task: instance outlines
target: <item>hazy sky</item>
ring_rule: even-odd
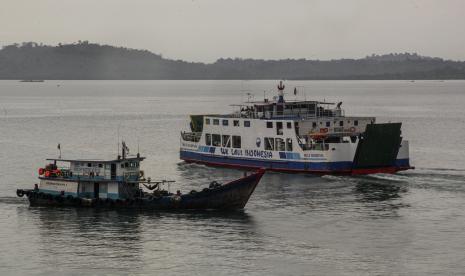
[[[263,58],[268,59],[295,58],[320,59],[363,57],[373,53],[410,52],[453,59],[465,60],[465,0],[305,0],[300,1],[208,0],[40,0],[0,0],[0,45],[29,41],[51,44],[75,42],[79,40],[150,50],[169,58],[209,62],[221,57]]]

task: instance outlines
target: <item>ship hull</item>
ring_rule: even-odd
[[[266,170],[261,169],[257,172],[215,188],[202,190],[198,192],[181,195],[173,195],[157,197],[151,196],[129,199],[119,199],[115,200],[109,199],[92,199],[69,196],[63,196],[43,193],[32,190],[18,190],[18,196],[25,195],[27,196],[31,206],[57,206],[107,208],[134,209],[159,210],[230,210],[243,209]]]
[[[350,161],[328,162],[302,162],[286,160],[286,161],[239,158],[210,155],[200,153],[191,151],[186,151],[180,150],[180,159],[181,159],[189,163],[195,163],[218,167],[222,167],[244,169],[250,169],[265,168],[270,171],[289,173],[302,173],[320,175],[363,175],[381,173],[394,173],[405,170],[414,169],[410,165],[409,158],[396,159],[394,164],[391,166],[386,166],[359,168],[354,168],[354,163]]]

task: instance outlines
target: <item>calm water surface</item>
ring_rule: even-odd
[[[141,275],[167,274],[254,275],[423,275],[427,274],[464,275],[465,268],[465,81],[332,81],[286,82],[287,87],[299,86],[307,98],[331,101],[342,101],[348,115],[377,116],[379,122],[403,121],[403,137],[411,142],[411,161],[417,170],[397,174],[356,177],[313,176],[270,173],[265,176],[243,212],[174,213],[106,211],[66,209],[29,208],[25,198],[15,197],[16,187],[29,188],[36,182],[37,168],[43,165],[45,157],[57,157],[56,145],[61,142],[63,157],[115,157],[119,135],[125,139],[135,153],[139,143],[140,151],[148,158],[143,166],[148,176],[177,180],[170,189],[199,189],[214,179],[223,182],[243,175],[241,171],[185,164],[178,159],[179,131],[188,127],[188,114],[232,112],[230,105],[245,99],[245,93],[250,92],[259,100],[275,85],[274,81],[49,81],[42,83],[22,83],[15,81],[0,81],[0,275],[126,274]]]

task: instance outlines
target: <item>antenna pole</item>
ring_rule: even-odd
[[[120,156],[119,141],[119,134],[120,136],[119,132],[120,128],[120,124],[118,124],[117,129],[117,156]]]

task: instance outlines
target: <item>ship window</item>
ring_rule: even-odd
[[[287,128],[290,129],[292,128],[292,122],[287,122]]]
[[[265,137],[264,139],[265,145],[265,150],[269,150],[273,151],[274,149],[274,138]]]
[[[241,136],[232,136],[232,144],[233,148],[241,148]]]
[[[92,164],[91,163],[87,163],[87,167],[92,167]]]
[[[121,163],[121,168],[124,168],[124,163]]]
[[[228,120],[222,120],[222,125],[224,126],[228,126],[229,122]]]
[[[313,114],[315,114],[316,108],[316,104],[309,104],[309,106],[308,113]]]
[[[275,149],[279,151],[285,151],[285,144],[284,139],[280,138],[276,138],[275,141]]]
[[[267,129],[268,128],[273,128],[273,122],[266,122]]]
[[[217,134],[212,134],[212,145],[215,146],[220,146],[221,144],[221,135]]]
[[[101,164],[98,164],[98,167],[101,168],[103,167],[103,164],[99,163]]]
[[[354,120],[354,126],[358,126],[358,120]]]
[[[326,122],[326,127],[330,127],[330,122],[328,122],[330,121]]]
[[[339,121],[339,126],[341,126],[341,128],[344,124],[344,122],[343,121]]]
[[[233,124],[235,127],[239,127],[240,125],[239,120],[235,120],[234,119]]]
[[[316,122],[312,122],[312,127],[315,128],[317,127],[317,123]]]
[[[211,142],[212,138],[211,140],[211,134],[205,134],[206,145],[210,146],[212,141]]]
[[[276,134],[279,135],[283,135],[283,122],[277,122],[276,125]]]
[[[129,163],[127,161],[125,164],[126,169],[128,166],[129,168]]]
[[[293,151],[293,149],[292,138],[287,138],[286,141],[286,151]]]
[[[219,119],[214,119],[213,121],[213,125],[219,125]]]
[[[230,135],[222,135],[222,147],[231,147]]]
[[[99,186],[99,193],[107,193],[108,189],[106,188],[108,188],[108,184],[106,183],[100,183]]]
[[[244,127],[250,127],[250,121],[244,121]]]
[[[210,120],[211,119],[207,118],[205,120],[206,125],[210,125]]]

